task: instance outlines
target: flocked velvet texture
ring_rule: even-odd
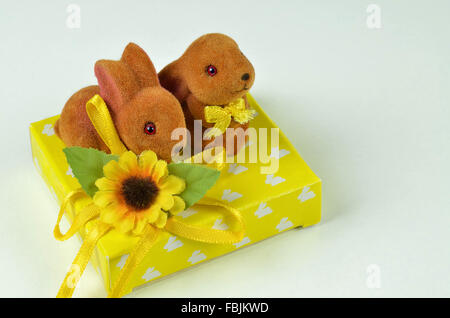
[[[201,36],[190,45],[181,57],[168,65],[158,74],[161,85],[173,93],[181,103],[187,122],[188,130],[193,128],[193,119],[202,120],[204,128],[213,127],[213,124],[206,123],[204,116],[204,107],[210,105],[225,105],[245,95],[252,86],[255,78],[255,72],[253,66],[240,50],[235,41],[226,35],[215,33]],[[217,73],[213,76],[208,75],[207,71],[208,65],[212,65],[217,69]],[[241,125],[233,120],[229,128],[247,128],[248,124]],[[234,149],[226,149],[229,154],[235,153],[243,145],[235,145]],[[210,142],[205,140],[204,146]]]
[[[183,112],[179,102],[170,92],[160,86],[156,71],[148,55],[136,44],[130,42],[125,49],[120,61],[106,60],[100,60],[96,62],[94,70],[98,81],[98,86],[90,86],[82,89],[74,94],[67,102],[55,127],[56,134],[69,146],[91,147],[107,151],[107,147],[96,132],[88,117],[85,107],[87,101],[96,94],[100,94],[107,104],[120,138],[127,148],[138,154],[147,149],[152,149],[160,158],[170,161],[172,148],[179,140],[171,140],[171,133],[175,128],[185,128],[185,121]],[[145,134],[145,125],[149,122],[155,123],[156,131],[154,135]]]

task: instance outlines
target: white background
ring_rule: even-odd
[[[132,294],[138,297],[277,297],[336,296],[341,297],[450,296],[450,224],[449,179],[450,99],[449,56],[450,5],[448,1],[375,1],[381,8],[381,29],[369,29],[366,24],[368,1],[120,1],[73,1],[81,7],[81,24],[79,30],[66,27],[68,1],[2,1],[0,7],[0,134],[0,296],[53,297],[79,247],[77,238],[60,243],[51,236],[58,208],[31,161],[28,127],[30,123],[59,113],[68,97],[81,87],[95,83],[92,64],[100,58],[118,59],[128,41],[138,42],[149,54],[158,70],[179,56],[191,41],[205,32],[221,32],[232,36],[255,66],[256,80],[252,92],[257,101],[286,134],[310,166],[323,180],[323,218],[320,224],[307,229],[291,231],[157,282]],[[74,296],[105,297],[102,283],[92,266],[88,267]],[[369,288],[367,269],[371,263],[379,267],[381,288]]]

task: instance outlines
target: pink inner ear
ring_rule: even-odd
[[[96,64],[94,69],[95,75],[97,78],[100,90],[100,95],[105,101],[108,105],[114,109],[118,108],[123,102],[121,94],[119,89],[115,82],[114,78],[107,72],[105,68],[100,65]]]

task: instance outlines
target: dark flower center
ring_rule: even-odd
[[[128,205],[132,207],[136,210],[143,210],[149,208],[156,198],[159,191],[158,187],[156,185],[150,177],[143,178],[139,177],[131,177],[123,181],[121,190],[126,203]]]

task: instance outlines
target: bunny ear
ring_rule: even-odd
[[[120,107],[127,101],[133,97],[139,90],[139,85],[134,74],[127,65],[119,61],[105,60],[100,60],[96,62],[94,70],[98,81],[101,96],[109,106],[113,112],[117,112]]]
[[[160,86],[158,76],[154,66],[149,57],[141,47],[134,43],[129,43],[124,50],[123,55],[122,53],[121,61],[128,65],[128,66],[134,73],[141,87]]]

